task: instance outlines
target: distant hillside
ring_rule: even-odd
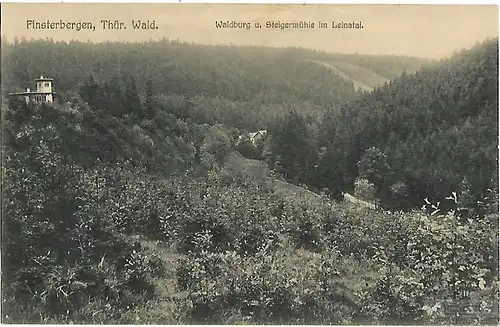
[[[296,56],[306,60],[312,60],[326,62],[333,62],[349,64],[367,69],[372,71],[386,79],[391,79],[400,75],[404,72],[410,74],[415,72],[426,66],[436,63],[436,61],[428,58],[413,57],[390,55],[374,55],[352,54],[330,53],[315,51],[296,49]]]
[[[360,96],[355,90],[356,84],[362,83],[372,87],[381,77],[373,78],[376,73],[388,79],[399,75],[406,70],[411,71],[421,66],[424,61],[416,58],[332,54],[295,48],[276,48],[213,46],[164,41],[135,44],[127,43],[107,43],[97,44],[78,42],[53,42],[49,40],[25,41],[2,45],[3,92],[19,91],[31,86],[35,77],[42,75],[54,78],[55,90],[65,99],[78,92],[81,85],[88,80],[90,75],[100,83],[108,82],[123,85],[131,76],[135,78],[139,92],[144,92],[148,79],[154,84],[155,91],[166,98],[166,103],[175,107],[181,97],[184,105],[178,110],[185,112],[193,110],[203,116],[204,122],[211,124],[220,123],[247,130],[261,129],[274,115],[282,115],[292,108],[307,116],[320,117],[327,108],[337,107]],[[336,71],[327,70],[309,60],[325,61],[335,65]]]
[[[319,164],[317,179],[324,187],[343,184],[345,190],[351,189],[355,178],[359,177],[358,162],[370,147],[376,147],[381,153],[377,160],[382,160],[386,156],[388,170],[386,176],[380,176],[384,181],[383,186],[389,188],[390,184],[402,185],[408,201],[418,204],[426,197],[442,200],[453,192],[463,192],[480,197],[484,195],[487,188],[496,188],[498,160],[498,40],[493,40],[457,54],[451,58],[412,74],[405,74],[342,107],[340,111],[333,113],[324,123],[320,145],[327,145]],[[385,167],[385,163],[373,161],[374,167]]]
[[[339,77],[331,74],[309,63],[297,62],[291,52],[280,49],[249,47],[211,46],[165,41],[134,44],[130,43],[106,43],[98,44],[75,42],[70,43],[43,41],[32,41],[8,45],[4,49],[5,80],[7,88],[19,88],[32,82],[33,77],[42,74],[55,78],[59,92],[72,91],[92,74],[96,80],[107,79],[112,76],[123,78],[128,75],[136,77],[139,90],[143,89],[147,79],[151,79],[161,93],[167,95],[182,95],[189,98],[200,96],[213,98],[220,97],[234,102],[257,100],[261,103],[277,103],[307,100],[320,105],[331,103],[340,103],[355,98],[355,93],[351,86]],[[334,91],[324,85],[336,85]]]

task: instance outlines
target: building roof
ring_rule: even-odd
[[[34,80],[37,81],[52,81],[55,79],[51,78],[43,77],[43,75],[41,75],[40,78]]]
[[[267,134],[267,130],[259,130],[261,131],[253,132],[252,132],[248,134],[250,138],[254,138],[255,137],[259,134],[263,135]]]

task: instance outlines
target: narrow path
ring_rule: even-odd
[[[346,201],[352,203],[372,209],[376,209],[376,206],[372,203],[359,199],[355,197],[348,193],[343,193],[344,199]]]

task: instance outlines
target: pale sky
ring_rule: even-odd
[[[463,48],[468,48],[489,38],[498,37],[498,7],[491,5],[343,5],[334,4],[312,5],[225,4],[141,4],[109,3],[105,4],[61,3],[42,4],[30,3],[3,3],[2,8],[2,34],[10,40],[17,38],[51,38],[55,41],[77,39],[83,41],[101,42],[106,41],[137,41],[166,38],[197,43],[275,46],[296,46],[341,53],[404,55],[437,58],[447,57]],[[26,29],[28,19],[38,21],[92,22],[95,27],[95,31],[43,30]],[[300,30],[258,29],[254,28],[255,21],[265,25],[266,21],[296,22],[300,21],[315,22],[328,22],[328,28]],[[252,29],[218,29],[213,22],[217,20],[243,22],[251,22]],[[155,20],[158,26],[156,30],[133,30],[131,20]],[[102,30],[100,19],[117,20],[126,23],[126,30]],[[341,22],[362,22],[364,29],[331,29],[332,21]]]

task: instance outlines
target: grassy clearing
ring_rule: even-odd
[[[247,159],[237,152],[231,152],[226,159],[225,166],[228,171],[235,174],[243,174],[248,175],[253,177],[256,181],[261,182],[265,181],[271,178],[271,173],[265,162],[261,161],[262,160]]]
[[[355,80],[363,84],[372,88],[378,87],[389,80],[370,69],[351,64],[345,62],[335,61],[330,61],[329,63],[345,74],[351,77],[351,79]]]
[[[368,69],[346,63],[338,62],[314,61],[309,61],[315,63],[324,67],[330,69],[344,79],[352,82],[356,90],[360,90],[368,92],[372,91],[376,86],[382,84],[386,79],[372,71]]]

